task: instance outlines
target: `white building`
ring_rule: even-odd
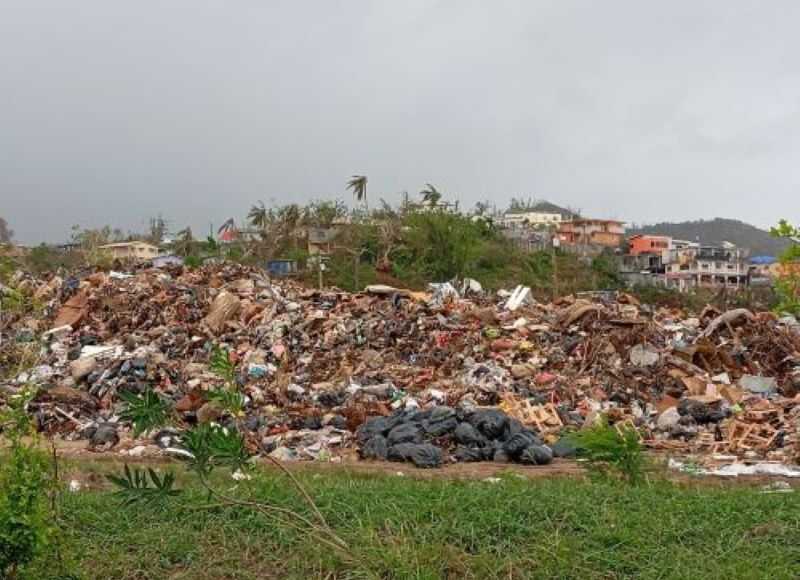
[[[129,242],[114,243],[101,246],[99,249],[110,255],[112,259],[118,260],[143,261],[150,260],[159,255],[159,248],[151,244],[140,241],[131,241]]]
[[[501,225],[507,227],[532,226],[548,226],[557,227],[563,220],[561,213],[556,213],[533,211],[525,211],[523,212],[508,212],[504,214],[500,221]]]
[[[749,266],[745,260],[746,252],[727,242],[717,246],[704,246],[692,243],[688,246],[671,249],[668,253],[665,269],[666,286],[685,291],[692,288],[712,288],[727,287],[736,289],[747,285]]]

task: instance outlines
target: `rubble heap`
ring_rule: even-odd
[[[2,315],[0,362],[14,359],[10,351],[41,337],[43,347],[33,368],[17,373],[4,362],[2,390],[14,391],[31,382],[40,389],[32,407],[41,430],[70,440],[87,439],[94,449],[118,448],[127,453],[154,453],[175,443],[167,431],[145,441],[131,441],[130,426],[120,419],[122,392],[141,394],[151,389],[170,402],[180,421],[189,424],[227,419],[207,393],[222,381],[208,366],[213,347],[226,347],[235,366],[236,381],[246,399],[244,424],[269,453],[281,459],[327,459],[358,447],[363,458],[411,461],[423,467],[450,461],[496,460],[540,464],[549,462],[562,434],[604,415],[614,424],[633,424],[652,449],[716,453],[796,461],[800,407],[800,331],[794,319],[739,309],[721,313],[709,307],[695,316],[676,310],[655,310],[624,294],[600,293],[563,298],[551,304],[535,303],[526,287],[495,295],[484,294],[473,280],[459,291],[450,284],[434,285],[424,294],[377,285],[357,294],[309,289],[291,282],[270,280],[259,270],[226,263],[193,271],[177,268],[40,280],[19,273],[13,283],[44,306],[40,316]]]

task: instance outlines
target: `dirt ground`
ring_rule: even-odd
[[[439,479],[464,480],[482,480],[510,474],[534,480],[544,478],[571,477],[587,477],[586,469],[576,460],[558,459],[548,466],[532,466],[513,464],[502,464],[489,462],[449,464],[435,469],[419,469],[408,463],[398,463],[382,461],[361,461],[353,451],[331,462],[299,461],[285,464],[290,470],[320,473],[349,472],[354,474],[399,476],[422,480]],[[59,456],[69,462],[68,476],[84,483],[87,487],[98,488],[105,487],[103,477],[97,473],[105,470],[106,464],[110,472],[126,463],[140,465],[162,465],[175,464],[174,460],[164,456],[132,457],[113,452],[92,452],[87,449],[85,441],[58,442]],[[691,485],[706,485],[724,487],[740,485],[751,486],[762,486],[782,481],[794,488],[800,488],[800,478],[791,478],[760,476],[725,477],[719,476],[693,476],[664,468],[667,456],[660,453],[650,453],[658,474],[676,483]],[[262,459],[259,464],[268,469],[275,469],[274,465]],[[92,469],[82,469],[82,465],[92,465]]]

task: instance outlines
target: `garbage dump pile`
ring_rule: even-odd
[[[721,312],[709,307],[694,316],[677,310],[653,309],[624,294],[597,293],[544,304],[533,301],[527,288],[495,294],[484,293],[474,281],[459,288],[439,283],[423,294],[376,285],[359,294],[311,290],[291,282],[270,280],[260,270],[225,263],[193,271],[177,268],[40,280],[18,272],[14,284],[45,306],[36,318],[3,313],[0,361],[14,360],[11,350],[43,342],[33,369],[17,373],[4,363],[2,389],[11,393],[31,383],[40,389],[31,407],[41,430],[68,440],[87,440],[87,447],[133,455],[157,454],[180,443],[169,429],[133,439],[131,425],[120,419],[125,392],[140,394],[152,390],[171,404],[177,421],[185,425],[231,420],[207,394],[222,381],[208,366],[215,346],[227,349],[246,403],[242,422],[261,450],[281,460],[307,459],[334,460],[357,451],[361,458],[411,462],[421,468],[468,461],[507,461],[538,465],[575,452],[563,435],[604,417],[613,425],[635,425],[648,447],[682,453],[703,453],[796,462],[799,454],[800,388],[800,331],[794,319],[739,309]]]

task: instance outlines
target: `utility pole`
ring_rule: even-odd
[[[560,240],[557,238],[557,233],[553,235],[551,246],[552,275],[553,299],[555,301],[558,297],[558,277],[557,250],[560,244]]]
[[[360,290],[359,283],[360,253],[354,253],[353,257],[354,263],[354,291],[358,292]]]

